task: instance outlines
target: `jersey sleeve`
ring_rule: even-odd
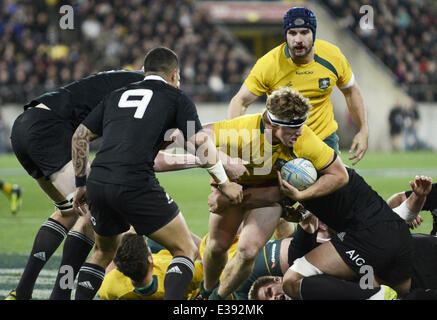
[[[177,109],[177,113],[176,120],[177,128],[181,130],[186,140],[201,130],[202,130],[202,125],[198,116],[197,110],[195,105],[189,97],[184,94],[183,93],[179,99],[179,104]]]
[[[104,99],[98,104],[96,108],[93,109],[83,121],[82,124],[87,127],[90,131],[97,135],[102,136],[103,134],[103,118],[105,106],[105,103],[106,99]]]
[[[241,127],[241,122],[240,118],[236,118],[229,120],[225,120],[219,121],[214,123],[214,142],[217,147],[229,147],[232,142],[235,145],[236,142],[239,147],[239,137],[238,132]]]
[[[354,77],[351,66],[345,56],[340,52],[339,55],[339,67],[338,71],[339,71],[337,83],[336,83],[339,88],[341,89],[345,89],[353,85],[355,80]]]
[[[317,171],[322,169],[328,165],[334,155],[334,150],[330,147],[314,133],[311,129],[304,125],[304,130],[302,135],[297,141],[294,147],[296,155],[303,158],[310,160],[313,164]]]
[[[252,69],[249,75],[245,80],[245,84],[249,90],[254,94],[258,96],[262,95],[269,90],[268,80],[267,77],[265,61],[261,57],[256,63]]]

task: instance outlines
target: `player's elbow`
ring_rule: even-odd
[[[337,187],[340,188],[346,185],[349,181],[349,176],[347,171],[345,170],[344,170],[339,174],[337,176]]]

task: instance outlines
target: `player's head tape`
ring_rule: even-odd
[[[267,110],[267,116],[272,125],[284,126],[294,128],[298,128],[302,126],[306,121],[307,119],[307,115],[303,117],[291,119],[292,120],[286,120],[278,118]]]
[[[308,28],[312,30],[313,36],[313,42],[315,39],[316,31],[317,27],[317,23],[315,14],[309,9],[304,7],[294,7],[288,11],[284,16],[283,22],[283,26],[286,40],[287,31],[291,28]]]

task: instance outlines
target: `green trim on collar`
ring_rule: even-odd
[[[264,134],[265,126],[264,122],[261,116],[260,124],[260,128],[261,134]]]
[[[314,60],[318,63],[325,67],[334,73],[338,79],[338,74],[336,69],[335,68],[330,62],[322,58],[316,54],[314,56]]]
[[[286,44],[284,48],[284,52],[287,59],[291,58],[290,53],[289,55],[288,44]]]
[[[148,285],[144,287],[139,288],[135,287],[134,290],[134,292],[143,296],[148,296],[152,295],[157,291],[158,287],[158,280],[156,275],[154,275],[153,274],[152,279]]]

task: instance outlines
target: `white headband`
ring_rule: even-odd
[[[306,121],[308,117],[306,114],[304,117],[299,118],[295,118],[290,121],[280,119],[271,113],[267,110],[267,115],[271,123],[276,125],[290,127],[294,128],[299,127],[301,127]]]

